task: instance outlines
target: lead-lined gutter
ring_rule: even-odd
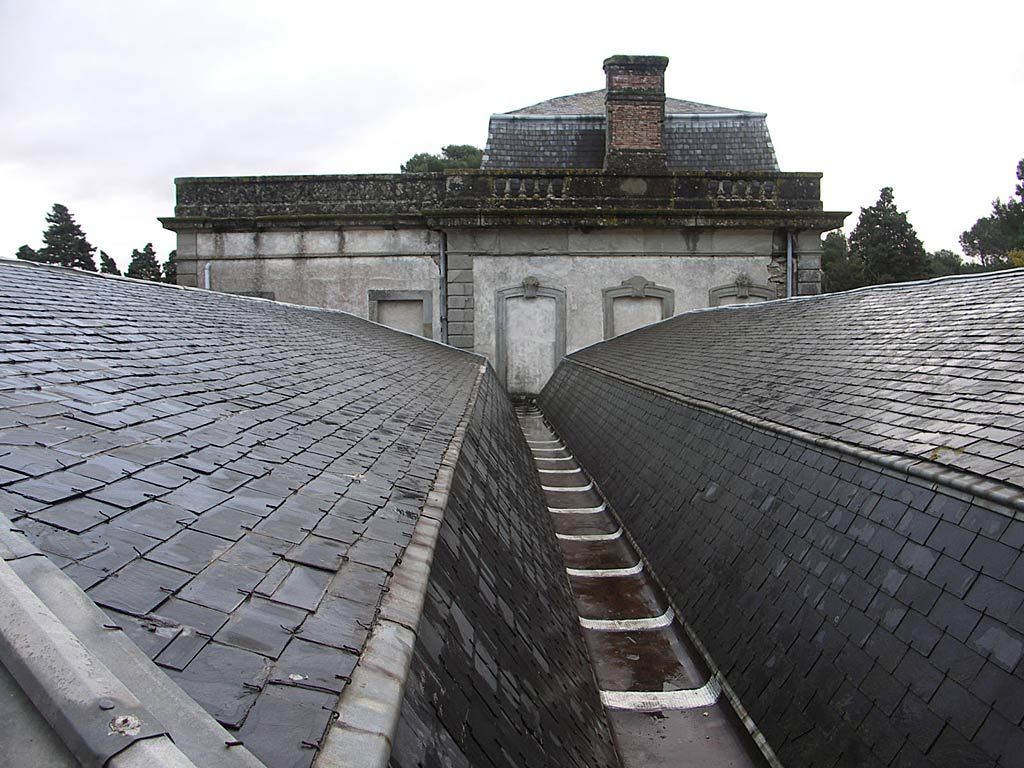
[[[423,611],[433,558],[462,445],[487,367],[486,361],[480,366],[464,411],[446,450],[411,539],[394,571],[382,600],[379,614],[348,685],[344,689],[337,707],[338,716],[329,730],[314,764],[315,768],[385,768],[389,761],[412,660],[419,620]]]
[[[562,364],[570,364],[676,401],[693,408],[737,421],[761,430],[771,432],[812,445],[839,457],[872,464],[881,469],[911,476],[923,481],[988,501],[994,505],[992,511],[1024,522],[1024,490],[992,480],[981,475],[905,454],[889,454],[820,435],[748,414],[742,411],[695,398],[645,382],[630,378],[572,358],[565,358]]]

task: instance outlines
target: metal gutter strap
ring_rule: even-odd
[[[403,701],[405,685],[411,666],[418,622],[423,610],[432,561],[455,468],[459,459],[462,444],[487,366],[486,361],[480,368],[466,404],[466,408],[444,455],[432,488],[414,529],[412,538],[393,574],[380,606],[380,612],[349,684],[344,690],[337,706],[338,717],[329,730],[314,764],[314,768],[385,768],[389,761]]]
[[[126,742],[119,748],[125,750],[106,763],[110,768],[129,768],[136,765],[152,768],[192,768],[216,765],[228,768],[266,768],[243,746],[228,747],[234,737],[147,657],[65,573],[45,556],[0,511],[0,560],[0,619],[0,660],[75,755],[87,765],[103,765],[103,762],[86,762],[74,744],[74,733],[65,733],[72,724],[55,722],[44,708],[44,701],[68,699],[85,704],[83,717],[101,713],[103,744],[115,741],[107,734],[109,722],[131,704],[133,713],[144,713],[143,721],[159,726],[158,738],[143,738],[141,729],[134,746]],[[99,710],[98,698],[111,698],[116,705],[114,710]],[[31,663],[44,668],[38,673]]]
[[[0,660],[75,756],[87,768],[102,768],[113,757],[140,740],[166,736],[166,729],[116,677],[109,669],[93,656],[25,584],[6,561],[0,563]]]

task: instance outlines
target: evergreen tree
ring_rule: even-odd
[[[875,205],[861,209],[860,218],[849,239],[850,254],[863,265],[865,284],[870,285],[907,281],[927,278],[930,274],[926,252],[914,229],[907,219],[906,214],[897,210],[891,186],[881,189],[879,201]]]
[[[133,249],[130,262],[126,273],[128,277],[159,282],[161,278],[161,269],[151,242],[147,243],[143,250]]]
[[[115,275],[121,276],[121,273],[113,259],[104,251],[100,250],[99,254],[100,262],[100,273]]]
[[[480,168],[484,151],[472,145],[449,145],[442,148],[441,155],[426,153],[419,153],[410,158],[406,163],[401,165],[401,172],[406,173],[437,172],[449,169],[473,169]]]
[[[96,272],[97,270],[93,257],[95,249],[86,239],[85,234],[64,205],[55,202],[52,211],[45,217],[49,225],[43,236],[44,246],[38,253],[41,261],[62,266]]]
[[[45,263],[44,258],[35,250],[26,244],[21,246],[20,246],[16,253],[16,258],[20,260],[24,260],[32,262]]]
[[[831,231],[823,239],[822,248],[823,289],[825,293],[848,290],[864,286],[863,266],[861,262],[850,255],[847,239],[841,231]]]
[[[176,284],[176,265],[175,261],[176,257],[176,249],[170,252],[167,261],[162,265],[163,275],[163,282],[172,284]]]
[[[1016,199],[1011,197],[1005,204],[998,197],[993,203],[992,215],[978,219],[970,229],[962,233],[959,241],[966,255],[973,257],[977,257],[987,269],[1000,269],[1016,265],[1010,253],[1024,250],[1024,158],[1017,164],[1016,173],[1018,183],[1015,190]]]

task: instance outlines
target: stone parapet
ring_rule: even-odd
[[[251,231],[286,226],[317,229],[359,226],[482,226],[495,225],[660,226],[779,226],[822,230],[840,226],[846,213],[822,211],[819,173],[741,172],[669,172],[638,176],[579,169],[562,171],[522,171],[476,170],[429,174],[207,178],[176,179],[177,201],[174,217],[161,219],[165,227],[182,233],[196,230]]]

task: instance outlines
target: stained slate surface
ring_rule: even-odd
[[[557,98],[490,118],[483,169],[601,168],[604,162],[605,146],[605,89]],[[665,145],[667,165],[670,170],[778,171],[779,167],[766,123],[764,114],[731,109],[671,98],[666,98]]]
[[[532,461],[511,405],[492,370],[483,378],[455,471],[435,555],[391,763],[392,768],[415,768],[419,766],[493,766],[607,768],[618,765],[548,511]]]
[[[532,115],[536,116],[563,115],[573,116],[582,115],[605,115],[605,103],[606,89],[592,91],[558,97],[505,113],[512,115]],[[665,114],[737,114],[741,113],[752,114],[744,111],[673,98],[665,98]]]
[[[860,445],[859,435],[889,430],[906,408],[930,434],[975,436],[956,457],[974,467],[970,446],[998,435],[1014,450],[1021,445],[1021,285],[1020,271],[761,306],[691,313],[572,355],[595,369],[564,361],[540,397],[545,412],[636,539],[675,603],[703,641],[786,766],[1018,766],[1024,743],[1024,529],[1018,510],[899,471],[848,449],[822,448],[795,435],[699,405],[707,402]],[[853,427],[830,417],[853,403],[859,411]],[[906,443],[865,442],[878,451],[897,450]],[[1019,472],[1004,475],[1003,485],[1020,480]]]
[[[888,454],[905,455],[1001,481],[1024,493],[1024,269],[983,275],[881,287],[796,300],[689,313],[573,354],[572,359],[684,396],[730,408],[780,424]]]
[[[12,262],[0,263],[0,506],[42,551],[59,565],[180,685],[269,765],[309,765],[363,644],[389,572],[401,554],[467,401],[480,362],[477,358],[346,315]]]

